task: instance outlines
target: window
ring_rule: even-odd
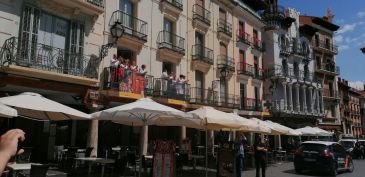
[[[122,25],[128,27],[132,29],[134,28],[133,21],[133,17],[132,17],[134,14],[134,7],[133,3],[129,0],[119,0],[119,10],[125,13],[126,14],[122,14],[121,13],[122,17],[120,17],[122,21]]]
[[[244,23],[245,22],[239,21],[239,37],[241,38],[245,38],[245,32]]]
[[[204,102],[205,97],[204,90],[204,76],[203,72],[196,70],[195,73],[195,77],[196,97],[197,101]]]
[[[299,74],[299,66],[298,62],[294,62],[293,66],[294,64],[294,72],[295,76],[297,76],[298,78]]]
[[[317,34],[315,34],[315,43],[318,48],[320,40],[319,38],[319,35]]]
[[[163,72],[166,71],[167,71],[167,74],[171,75],[170,74],[174,75],[175,73],[175,71],[174,64],[169,62],[163,62]]]
[[[260,104],[260,97],[259,88],[258,87],[254,87],[255,101],[255,106],[256,110],[259,108]]]
[[[164,42],[172,44],[173,42],[173,35],[172,37],[173,29],[173,22],[165,18],[164,20],[164,24],[163,28],[165,32],[163,33],[164,35]]]
[[[258,77],[259,75],[259,64],[258,57],[256,56],[254,56],[254,66],[255,76]]]
[[[327,49],[330,49],[330,40],[331,39],[327,38],[325,40],[325,45]]]
[[[241,104],[240,102],[241,109],[245,108],[246,106],[246,93],[247,95],[246,90],[246,85],[242,83],[240,83],[240,96]]]
[[[245,65],[246,65],[245,56],[245,52],[243,50],[239,50],[239,57],[240,67],[240,71],[245,71],[246,70]]]

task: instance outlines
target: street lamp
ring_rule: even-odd
[[[220,71],[220,75],[222,78],[226,78],[229,74],[229,72],[227,68],[222,68]]]
[[[117,42],[118,38],[120,38],[124,33],[124,27],[119,23],[115,23],[110,29],[111,34],[114,39],[115,37],[115,41],[111,43],[106,44],[101,46],[100,56],[101,58],[102,59],[108,55],[108,50],[112,47],[113,47],[116,42]]]
[[[365,54],[365,47],[360,49],[362,52],[363,53]]]

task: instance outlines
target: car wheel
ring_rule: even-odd
[[[348,172],[352,173],[354,170],[354,165],[352,159],[349,161],[349,167]]]

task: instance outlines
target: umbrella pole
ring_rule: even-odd
[[[208,177],[208,146],[207,148],[208,144],[208,134],[207,129],[205,130],[206,142],[205,152],[206,150],[205,154],[206,156],[205,163],[205,176]]]

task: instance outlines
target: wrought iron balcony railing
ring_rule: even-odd
[[[335,45],[334,44],[319,40],[315,40],[317,41],[314,41],[314,47],[316,47],[320,48],[325,49],[336,54],[338,53],[338,47]]]
[[[177,8],[181,10],[183,10],[183,7],[182,0],[161,0],[162,2],[166,2]]]
[[[319,78],[315,76],[315,74],[311,72],[307,72],[302,70],[294,71],[294,69],[289,67],[284,67],[280,65],[276,65],[275,67],[267,70],[267,76],[270,77],[284,77],[293,79],[297,79],[299,81],[304,81],[317,83],[321,84],[322,82]]]
[[[254,74],[254,67],[250,64],[245,63],[247,62],[239,62],[238,65],[237,70],[238,74],[246,75],[249,76],[253,76]]]
[[[326,63],[320,63],[322,64],[317,64],[317,69],[322,70],[323,70],[334,73],[338,75],[340,74],[340,70],[339,66],[334,65],[336,64]]]
[[[104,0],[88,0],[86,1],[96,6],[103,7],[104,7]]]
[[[262,101],[258,99],[250,98],[241,98],[240,101],[241,99],[240,108],[241,110],[254,111],[262,111]]]
[[[147,41],[147,26],[148,28],[147,22],[146,22],[135,17],[122,11],[118,10],[118,11],[113,12],[109,25],[111,26],[117,23],[121,24],[124,28],[124,35],[128,35],[143,41]]]
[[[236,71],[235,70],[235,64],[234,59],[225,55],[218,55],[218,63],[217,65],[219,69],[225,68],[232,72]]]
[[[184,46],[185,39],[177,35],[167,31],[160,31],[158,36],[157,41],[158,48],[163,49],[161,48],[166,48],[179,53],[183,55],[185,54],[185,44]]]
[[[264,73],[263,75],[264,71],[262,68],[254,68],[254,75],[253,75],[255,79],[258,79],[263,80],[264,78]]]
[[[88,56],[81,53],[74,52],[71,50],[63,49],[39,43],[37,43],[27,40],[21,40],[17,38],[13,37],[6,40],[3,46],[0,51],[0,66],[15,65],[32,68],[45,71],[89,78],[97,79],[99,74],[99,69],[100,59],[97,55],[92,55]]]
[[[182,83],[175,80],[173,80],[162,78],[155,78],[153,82],[153,96],[161,97],[171,99],[182,100],[186,101],[190,100],[190,84],[186,83]]]
[[[218,25],[218,32],[221,32],[229,36],[230,37],[232,37],[232,24],[231,24],[225,20],[223,19],[219,19],[218,22],[217,27]]]
[[[193,7],[193,20],[199,20],[205,23],[209,26],[210,26],[211,22],[211,12],[200,5],[196,4],[194,4]]]
[[[227,108],[236,108],[238,109],[240,105],[239,100],[240,100],[238,95],[229,94],[225,93],[220,93],[220,95],[218,105],[219,106]]]
[[[262,41],[257,38],[253,37],[253,44],[254,48],[260,51],[264,51],[264,45]]]
[[[197,104],[207,105],[212,106],[217,106],[218,104],[218,92],[211,89],[205,89],[196,87],[192,87],[190,92],[191,94],[190,99],[190,103]]]
[[[153,81],[153,76],[142,74],[144,73],[139,73],[136,71],[134,71],[117,66],[111,66],[113,67],[108,67],[104,68],[104,74],[103,72],[104,80],[104,89],[110,89],[117,90],[121,92],[140,94],[145,93],[143,94],[150,95],[151,93],[151,89],[153,89],[152,85]]]
[[[213,52],[214,51],[210,49],[205,47],[200,44],[195,44],[197,45],[193,45],[193,52],[192,59],[193,61],[198,60],[202,61],[208,64],[212,65],[214,61]]]
[[[248,45],[251,45],[252,41],[252,37],[250,36],[251,35],[243,31],[239,31],[237,37],[237,41],[240,42],[244,43]]]

